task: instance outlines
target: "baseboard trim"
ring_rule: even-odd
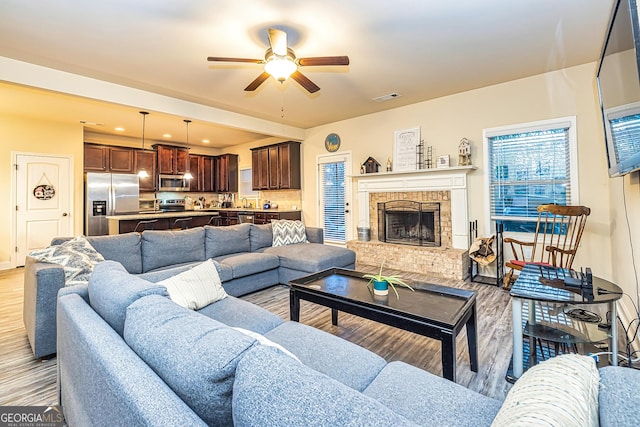
[[[0,270],[7,270],[12,268],[11,265],[10,261],[5,261],[7,262],[0,262]]]

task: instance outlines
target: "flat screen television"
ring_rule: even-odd
[[[610,177],[621,176],[640,169],[640,22],[636,0],[615,0],[613,6],[609,23],[597,71],[597,81],[604,129],[606,150],[608,162],[608,172]]]

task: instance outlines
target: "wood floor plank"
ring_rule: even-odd
[[[23,290],[23,268],[0,271],[0,405],[49,405],[57,403],[56,374],[56,357],[41,361],[34,358],[27,339],[22,318]],[[387,272],[401,274],[404,278],[473,290],[477,291],[479,373],[470,371],[466,334],[464,329],[457,338],[457,382],[463,386],[499,400],[503,400],[511,386],[504,378],[509,363],[512,343],[511,334],[511,312],[508,293],[497,287],[390,270]],[[389,361],[399,360],[442,376],[440,346],[438,341],[344,313],[340,313],[338,326],[331,325],[331,313],[329,309],[301,300],[300,322],[343,338],[369,349]],[[287,287],[280,285],[242,297],[273,312],[285,320],[289,320],[289,293]],[[375,272],[376,268],[359,264],[357,269],[367,272]]]

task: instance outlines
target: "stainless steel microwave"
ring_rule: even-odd
[[[188,191],[190,190],[188,181],[184,179],[182,175],[173,175],[160,174],[158,177],[158,191]]]

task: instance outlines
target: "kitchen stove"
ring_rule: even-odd
[[[167,199],[160,202],[160,210],[167,212],[180,212],[185,211],[185,199]]]

